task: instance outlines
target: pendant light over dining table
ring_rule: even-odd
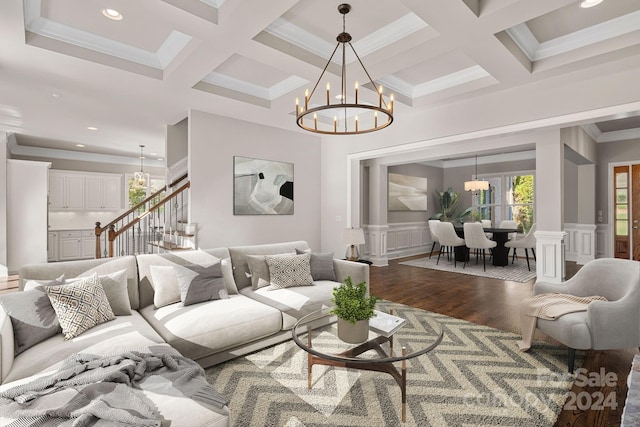
[[[477,156],[476,153],[475,158],[475,172],[474,179],[469,181],[464,182],[464,190],[467,191],[476,192],[489,189],[489,182],[482,180],[478,180]]]
[[[351,43],[352,38],[350,34],[346,32],[346,14],[350,12],[352,6],[348,4],[339,4],[338,9],[339,13],[343,15],[343,30],[336,38],[337,42],[336,46],[311,92],[307,89],[302,103],[296,98],[296,122],[298,126],[310,132],[333,135],[350,135],[366,133],[384,129],[393,122],[393,94],[390,93],[388,103],[383,94],[383,87],[375,84]],[[364,103],[359,95],[360,87],[358,81],[353,82],[353,91],[347,91],[347,44],[365,73],[371,88],[377,92],[377,102],[371,103]],[[337,102],[332,103],[330,82],[326,82],[326,99],[316,93],[325,73],[332,62],[334,56],[341,46],[341,87],[336,98]]]

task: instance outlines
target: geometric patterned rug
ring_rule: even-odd
[[[410,327],[404,326],[395,334],[401,334],[415,327],[429,327],[437,320],[444,330],[443,340],[433,351],[407,361],[407,423],[401,423],[401,390],[390,374],[316,365],[313,369],[313,383],[311,391],[307,387],[307,354],[291,340],[206,369],[207,380],[229,400],[232,424],[239,427],[262,426],[308,427],[317,426],[430,426],[439,427],[462,426],[553,426],[575,378],[566,373],[566,349],[537,341],[527,353],[520,352],[516,343],[519,335],[390,302],[379,302],[377,308],[386,311],[390,308],[404,317]],[[576,367],[583,361],[577,354]]]
[[[402,262],[399,264],[411,266],[451,272],[518,282],[527,282],[536,277],[536,263],[531,256],[530,260],[531,272],[527,268],[526,259],[518,259],[515,264],[511,264],[511,258],[508,265],[503,267],[497,267],[492,265],[487,257],[486,271],[483,271],[482,258],[477,266],[473,258],[463,269],[463,262],[458,262],[455,268],[453,261],[447,261],[446,257],[441,257],[439,264],[436,266],[437,254],[434,254],[430,260],[428,257]]]

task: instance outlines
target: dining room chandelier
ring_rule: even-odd
[[[135,188],[141,189],[144,188],[148,188],[150,184],[150,174],[144,172],[143,167],[143,159],[144,161],[143,150],[146,145],[139,145],[140,149],[140,171],[134,173],[134,180],[133,184]]]
[[[473,180],[467,181],[464,184],[464,190],[467,191],[475,192],[483,190],[489,190],[489,182],[482,180],[478,180],[477,156],[476,153],[475,158],[475,175]]]
[[[352,38],[350,34],[346,32],[346,14],[350,12],[352,6],[348,4],[340,4],[337,9],[343,17],[343,30],[336,38],[337,44],[311,92],[306,89],[303,104],[296,97],[296,123],[301,128],[314,133],[337,135],[350,135],[366,133],[384,129],[393,122],[393,94],[390,93],[388,103],[383,94],[383,86],[375,84],[351,43]],[[347,94],[347,44],[363,70],[371,86],[377,93],[377,103],[364,103],[359,98],[359,83],[355,81],[352,94]],[[341,85],[339,94],[335,96],[336,102],[332,102],[330,91],[330,83],[326,82],[326,100],[316,101],[313,97],[324,75],[340,47],[342,56],[341,61]],[[320,98],[321,94],[315,97]]]

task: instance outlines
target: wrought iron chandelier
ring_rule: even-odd
[[[140,149],[140,171],[134,173],[134,184],[135,188],[145,188],[149,187],[150,183],[150,174],[143,172],[143,159],[144,161],[143,150],[146,145],[139,145]]]
[[[346,14],[350,12],[352,6],[348,4],[340,4],[337,9],[343,16],[343,30],[336,38],[337,42],[336,46],[311,92],[306,90],[303,105],[296,97],[296,121],[298,126],[310,132],[334,135],[349,135],[366,133],[384,129],[393,122],[393,94],[390,94],[388,103],[384,98],[382,85],[376,86],[357,53],[351,43],[352,38],[350,34],[346,32]],[[348,44],[367,77],[371,85],[377,92],[377,104],[364,103],[359,100],[359,85],[357,80],[354,85],[354,91],[351,97],[347,94],[347,71],[346,50]],[[340,92],[336,97],[338,102],[331,104],[330,83],[326,84],[326,105],[323,101],[314,103],[313,96],[333,58],[340,47],[342,47],[341,78],[341,85]]]

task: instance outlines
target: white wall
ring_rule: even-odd
[[[7,266],[7,188],[6,184],[7,180],[7,132],[0,132],[0,266]]]
[[[320,250],[320,153],[320,138],[304,133],[293,132],[191,110],[189,117],[189,176],[192,183],[190,221],[198,224],[198,233],[199,246],[203,248],[280,242],[305,239],[313,250]],[[233,156],[239,156],[294,163],[294,215],[233,215]]]
[[[188,119],[186,118],[173,125],[167,125],[166,132],[165,149],[166,153],[165,157],[167,166],[171,166],[188,156]]]
[[[7,265],[10,273],[16,273],[21,266],[30,263],[42,263],[47,262],[47,213],[48,163],[17,160],[7,160],[7,247],[11,249],[7,253]]]

